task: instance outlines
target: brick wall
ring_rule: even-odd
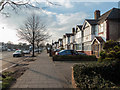
[[[84,51],[84,53],[86,53],[88,55],[92,55],[92,51]]]

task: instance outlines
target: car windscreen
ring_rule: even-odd
[[[15,53],[21,53],[21,51],[15,51]]]

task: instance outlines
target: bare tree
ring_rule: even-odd
[[[36,39],[35,38],[35,43],[38,49],[40,48],[40,47],[43,43],[45,41],[49,38],[51,37],[48,33],[44,32],[47,30],[40,32],[42,31],[40,31]],[[38,52],[39,54],[39,49]]]
[[[46,7],[40,7],[40,3],[38,2],[36,1],[38,0],[33,1],[38,5],[36,6],[35,7],[32,3],[32,0],[1,0],[0,3],[0,13],[6,6],[10,6],[13,10],[17,10],[15,9],[20,8],[23,6],[26,8],[30,8],[30,7],[38,9],[42,9]],[[46,2],[52,5],[54,5],[61,6],[59,4],[55,4],[47,0],[45,0]]]
[[[22,40],[24,40],[30,43],[31,45],[32,43],[33,49],[32,48],[33,53],[32,56],[34,56],[34,51],[35,43],[38,44],[40,44],[40,42],[45,40],[48,39],[49,36],[47,32],[46,34],[46,26],[45,25],[40,18],[40,17],[34,14],[31,15],[31,16],[27,18],[25,22],[21,28],[17,30],[18,34],[18,37]]]

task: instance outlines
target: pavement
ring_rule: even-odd
[[[16,83],[11,87],[13,88],[70,88],[69,84],[68,82],[62,74],[62,73],[59,72],[55,66],[55,65],[52,60],[48,55],[45,50],[44,52],[43,50],[43,54],[42,52],[41,54],[37,56],[37,60],[36,60],[32,63],[30,63],[29,68],[21,77],[17,79]]]

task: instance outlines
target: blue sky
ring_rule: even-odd
[[[46,7],[43,11],[39,10],[34,10],[34,12],[38,15],[40,15],[45,22],[46,26],[47,26],[47,30],[52,37],[49,40],[49,42],[52,42],[52,40],[56,41],[60,38],[62,38],[63,34],[68,33],[70,33],[72,31],[72,27],[75,27],[76,25],[83,24],[84,19],[89,19],[94,18],[94,11],[96,10],[100,10],[102,14],[111,9],[114,7],[118,8],[118,3],[116,2],[70,2],[70,0],[66,0],[68,1],[66,3],[64,0],[60,0],[63,2],[53,2],[58,4],[62,6],[55,6],[47,4],[45,3],[47,2],[43,2],[42,1],[41,6]],[[0,33],[0,42],[5,42],[12,41],[13,43],[17,43],[22,42],[24,41],[19,41],[19,39],[16,35],[16,29],[18,29],[23,23],[27,16],[28,16],[32,13],[32,9],[30,10],[27,9],[27,10],[24,9],[19,12],[19,14],[16,14],[12,11],[7,9],[4,11],[13,12],[10,16],[9,18],[4,17],[4,15],[0,14]]]

